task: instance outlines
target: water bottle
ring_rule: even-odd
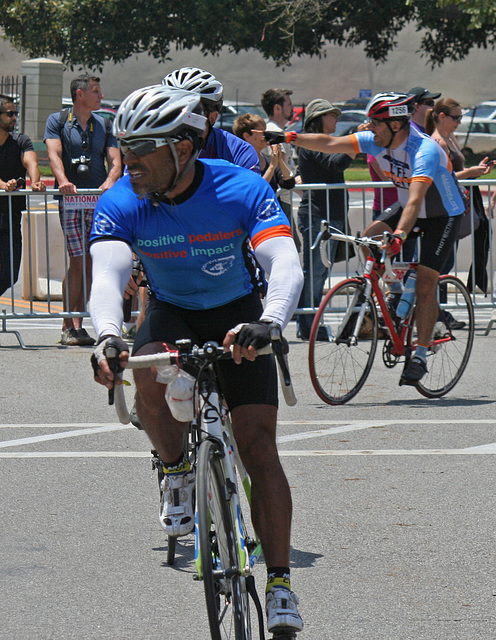
[[[416,283],[416,272],[413,272],[408,276],[403,293],[397,307],[396,311],[396,315],[400,318],[407,318],[413,306],[415,297]]]
[[[180,370],[175,380],[170,383],[167,388],[166,397],[170,410],[174,418],[181,422],[187,422],[192,420],[194,416],[194,391],[195,379],[190,375],[184,371]]]

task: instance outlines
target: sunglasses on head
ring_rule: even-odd
[[[165,140],[149,139],[123,140],[125,139],[119,141],[120,148],[122,153],[125,154],[129,151],[137,156],[143,156],[152,153],[157,149],[168,144]]]
[[[463,115],[457,115],[445,114],[448,116],[454,120],[454,121],[459,122],[460,122],[463,117]]]
[[[19,114],[19,112],[15,110],[7,110],[0,113],[5,114],[10,118],[11,118],[15,116],[17,117]]]

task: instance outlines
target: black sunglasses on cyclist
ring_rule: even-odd
[[[434,100],[430,99],[426,100],[424,100],[420,102],[421,105],[425,105],[431,107],[433,107],[435,103]]]
[[[460,122],[463,117],[463,115],[455,115],[457,116],[450,114],[445,114],[448,116],[454,120],[454,121],[459,122]]]
[[[119,141],[120,148],[122,153],[125,154],[129,151],[135,155],[140,157],[152,153],[157,149],[168,144],[165,140],[149,139],[123,140],[125,139]]]
[[[7,110],[0,113],[5,114],[10,118],[11,118],[15,116],[17,117],[19,114],[19,112],[15,110]]]

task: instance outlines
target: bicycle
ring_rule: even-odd
[[[253,639],[250,614],[249,597],[253,600],[257,615],[260,640],[264,640],[264,624],[262,607],[255,588],[253,568],[262,552],[260,540],[249,532],[240,502],[239,485],[243,487],[249,505],[251,490],[250,480],[242,464],[233,434],[229,415],[218,386],[215,364],[218,360],[233,357],[214,342],[206,343],[202,349],[192,344],[188,339],[176,342],[177,350],[129,358],[127,368],[175,365],[179,367],[187,366],[190,373],[195,372],[194,417],[187,430],[185,452],[196,472],[195,537],[195,580],[203,580],[211,640],[249,640]],[[296,401],[287,364],[287,342],[283,340],[278,325],[273,325],[271,333],[272,343],[258,350],[259,356],[274,353],[277,359],[282,387],[287,404],[294,405]],[[109,403],[115,402],[117,413],[121,422],[127,424],[130,420],[124,396],[123,385],[117,385],[109,393]],[[106,348],[106,356],[115,371],[117,364],[117,351],[110,346]],[[176,538],[168,537],[168,564],[173,563]],[[286,633],[272,636],[278,640],[293,640],[296,635]],[[160,469],[162,465],[157,453],[153,460],[154,467]]]
[[[323,261],[330,266],[325,254],[325,242],[330,239],[345,241],[358,248],[365,247],[370,251],[362,274],[345,279],[330,289],[323,299],[314,318],[309,341],[309,364],[312,383],[319,397],[328,404],[337,405],[346,403],[358,393],[365,383],[373,365],[380,331],[385,339],[381,356],[386,367],[393,368],[404,358],[404,372],[416,347],[415,303],[408,317],[395,322],[388,308],[380,283],[380,273],[384,265],[385,280],[401,280],[407,271],[417,269],[417,263],[391,263],[381,250],[389,234],[381,241],[373,238],[347,235],[336,229],[330,230],[327,222],[322,220],[322,229],[313,246],[320,244]],[[439,277],[438,294],[439,316],[428,347],[427,364],[428,373],[414,386],[424,397],[437,398],[446,394],[457,384],[465,369],[470,357],[474,336],[474,312],[469,292],[461,280],[451,275],[443,275]],[[458,318],[466,325],[459,329],[450,328],[446,313],[448,308],[456,309]],[[324,327],[329,341],[317,340],[318,329]]]

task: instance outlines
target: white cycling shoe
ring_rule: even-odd
[[[302,630],[304,625],[297,608],[299,600],[295,593],[285,588],[279,588],[275,587],[266,593],[266,603],[267,623],[268,631],[272,633],[283,632],[298,632]]]
[[[193,471],[177,474],[165,474],[161,482],[162,498],[163,503],[161,513],[159,518],[162,527],[168,536],[183,536],[192,532],[194,528],[194,504],[195,482],[195,475]]]

